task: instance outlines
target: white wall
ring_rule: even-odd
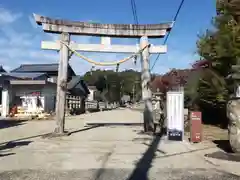
[[[2,109],[1,116],[3,117],[7,117],[7,116],[9,113],[9,94],[8,90],[4,89],[2,91],[2,107],[1,111]]]
[[[239,84],[236,88],[235,96],[238,97],[240,97],[240,86]]]
[[[12,93],[13,99],[11,100],[14,100],[14,96],[18,96],[19,97],[30,94],[30,93],[35,92],[40,92],[42,97],[43,95],[45,98],[45,111],[49,112],[51,111],[55,111],[55,105],[56,89],[56,85],[54,84],[48,84],[46,85],[12,85]]]
[[[90,93],[88,96],[87,100],[89,101],[93,101],[94,99],[94,93],[96,90],[89,89]]]

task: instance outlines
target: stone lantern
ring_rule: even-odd
[[[161,130],[162,130],[166,127],[165,116],[165,108],[164,97],[164,93],[160,92],[159,88],[158,87],[157,92],[153,93],[152,99],[153,107],[153,113],[154,113],[153,115],[155,127],[156,130],[156,127],[158,124]]]

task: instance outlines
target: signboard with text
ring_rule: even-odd
[[[201,112],[194,111],[190,113],[190,125],[191,123],[190,130],[190,141],[193,142],[201,142],[202,140],[202,116]]]
[[[184,137],[184,95],[183,91],[174,91],[170,92],[167,92],[167,120],[168,138],[169,140],[180,141],[182,141]]]

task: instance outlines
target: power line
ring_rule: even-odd
[[[131,6],[134,20],[134,21],[137,25],[139,22],[138,23],[137,9],[135,0],[131,0]]]
[[[179,5],[178,9],[175,15],[173,20],[174,24],[175,24],[181,9],[183,5],[185,0],[181,0],[180,4]],[[163,44],[164,46],[166,44],[172,31],[170,30],[166,37],[165,38]],[[159,53],[154,62],[152,67],[151,67],[150,71],[152,71],[156,64],[156,63],[158,60],[160,56],[160,53]]]
[[[131,6],[134,20],[135,24],[139,25],[137,24],[139,24],[137,13],[137,8],[135,0],[131,0]],[[140,44],[140,38],[137,39],[137,44]],[[136,63],[136,58],[134,61],[135,65]]]
[[[134,21],[134,23],[138,25],[139,23],[137,13],[137,8],[135,0],[131,0],[131,5]],[[132,87],[132,91],[133,101],[136,97],[135,93],[136,87],[136,80],[135,78],[134,83]],[[140,37],[137,41],[137,43],[140,43]],[[136,58],[137,58],[135,55],[135,64],[136,62]]]

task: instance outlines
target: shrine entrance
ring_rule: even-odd
[[[54,132],[55,135],[61,135],[65,134],[64,128],[65,120],[65,104],[67,80],[68,62],[73,54],[85,60],[94,65],[101,66],[116,66],[140,55],[141,59],[142,74],[141,76],[142,98],[145,104],[144,117],[144,131],[153,131],[154,127],[153,118],[152,95],[149,85],[150,85],[151,78],[149,68],[149,55],[152,54],[167,53],[167,45],[161,45],[155,46],[149,43],[148,38],[163,38],[171,29],[173,25],[173,22],[169,23],[140,25],[130,24],[105,24],[81,22],[58,19],[52,19],[52,18],[34,14],[35,21],[38,25],[42,25],[43,30],[48,33],[55,33],[60,34],[60,40],[53,42],[47,42],[43,41],[41,47],[43,49],[59,51],[60,56],[59,65],[57,85],[56,114],[56,126]],[[131,54],[130,56],[121,60],[113,62],[102,62],[104,63],[97,62],[86,57],[79,53],[79,51],[86,52],[122,53]],[[71,35],[84,35],[101,37],[101,44],[78,44],[70,41]],[[111,45],[111,37],[124,38],[140,38],[140,45]]]

